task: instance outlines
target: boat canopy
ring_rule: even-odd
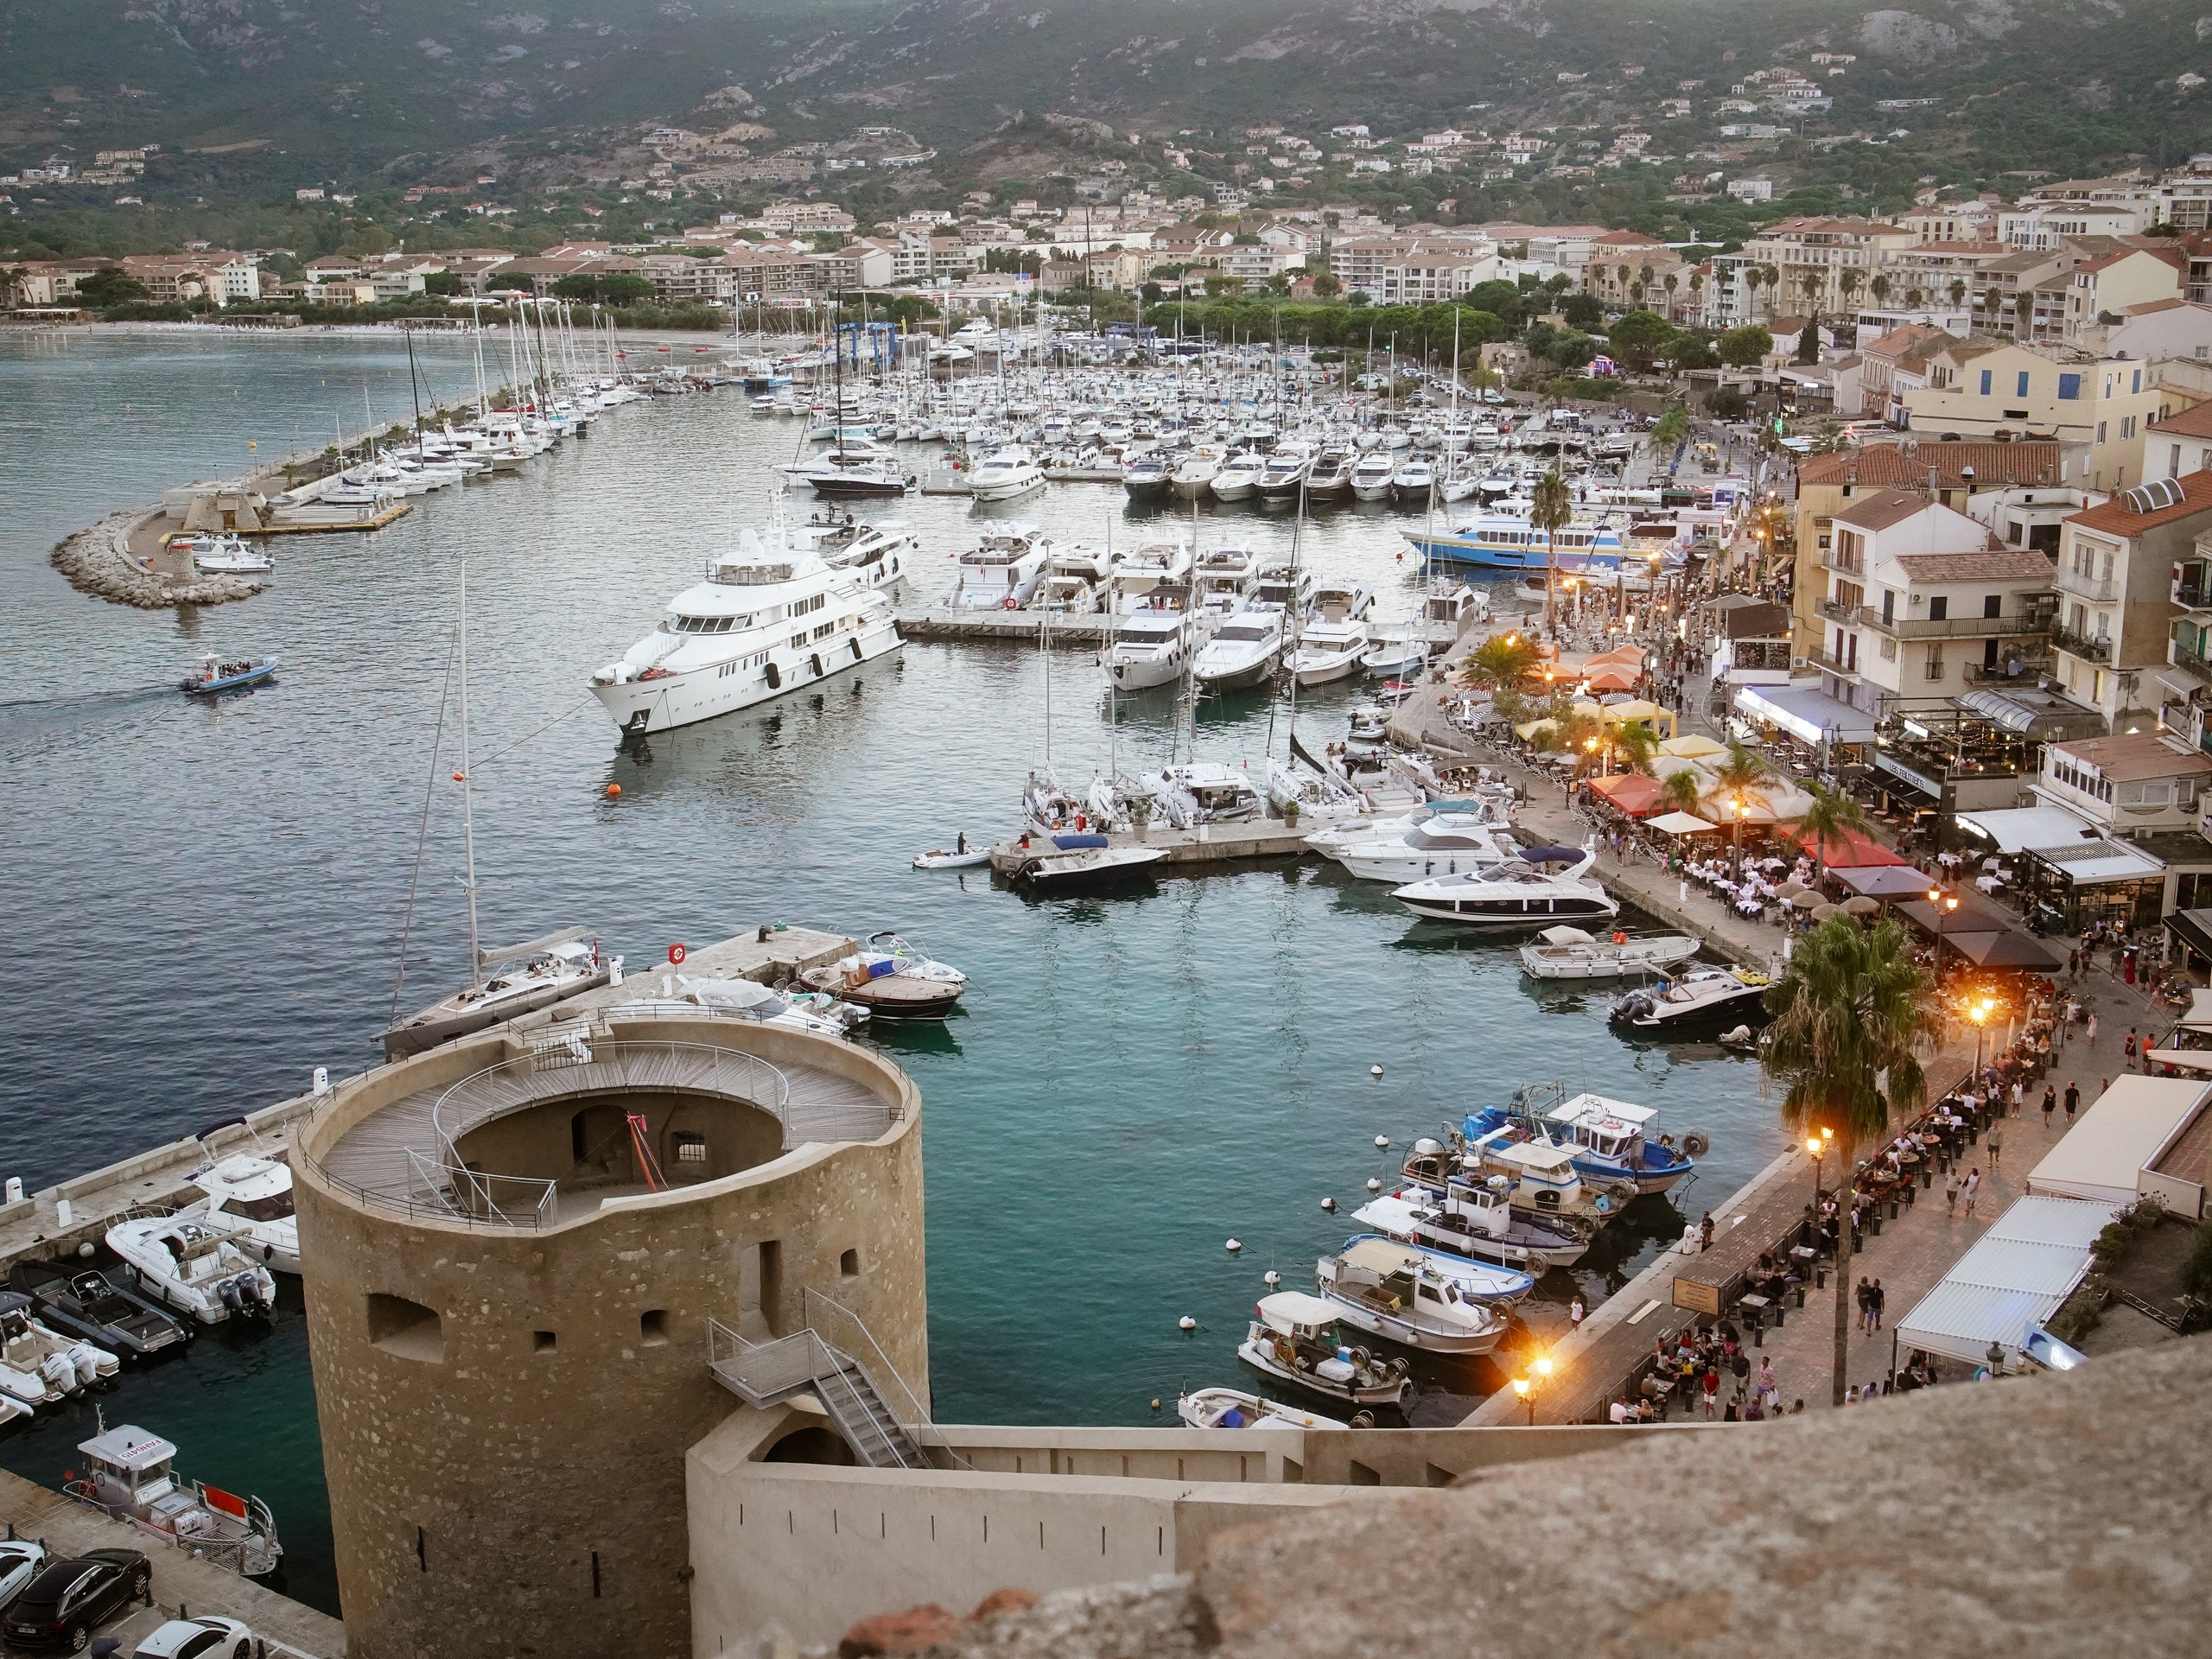
[[[1539,937],[1546,943],[1555,945],[1590,944],[1595,942],[1592,935],[1580,929],[1568,925],[1560,925],[1542,931]]]
[[[1643,1125],[1657,1116],[1656,1109],[1586,1092],[1575,1096],[1548,1115],[1551,1121],[1565,1124],[1597,1122],[1609,1117],[1624,1125]]]
[[[1262,1320],[1280,1329],[1325,1326],[1334,1323],[1340,1311],[1336,1305],[1317,1295],[1301,1292],[1286,1291],[1274,1293],[1261,1300],[1257,1306]]]

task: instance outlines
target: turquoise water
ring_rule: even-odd
[[[357,428],[364,380],[383,419],[404,415],[407,372],[398,342],[308,338],[0,340],[0,642],[16,687],[0,715],[1,901],[14,921],[16,1063],[0,1083],[0,1170],[40,1185],[297,1090],[315,1065],[357,1070],[392,1002],[394,966],[454,611],[455,564],[469,563],[479,871],[487,938],[584,921],[634,963],[777,918],[858,932],[894,926],[970,972],[976,988],[944,1031],[880,1036],[925,1095],[934,1395],[948,1421],[1147,1422],[1179,1386],[1243,1380],[1232,1351],[1268,1268],[1300,1284],[1395,1154],[1382,1154],[1526,1080],[1554,1078],[1649,1103],[1715,1143],[1687,1211],[1724,1197],[1781,1145],[1753,1068],[1710,1048],[1635,1050],[1607,1032],[1602,995],[1537,992],[1504,941],[1467,942],[1410,920],[1379,887],[1313,861],[1225,868],[1118,899],[1037,902],[963,874],[912,872],[914,850],[1009,828],[1026,768],[1046,755],[1045,663],[1033,650],[911,645],[900,663],[621,754],[583,680],[641,633],[737,523],[763,516],[766,483],[795,435],[725,394],[632,404],[518,477],[438,493],[385,532],[283,543],[270,594],[194,615],[130,612],[73,594],[45,562],[53,542],[94,516],[340,422]],[[177,1439],[194,1472],[268,1497],[290,1542],[292,1592],[334,1605],[302,1333],[295,1317],[236,1351],[217,1344],[121,1385],[106,1410]],[[1109,737],[1100,672],[1075,651],[1052,664],[1052,759],[1078,778],[1109,755],[1165,755],[1173,714],[1163,696],[1124,702]],[[410,995],[463,973],[455,791],[437,786]],[[1311,526],[1304,550],[1324,574],[1367,579],[1395,615],[1411,609],[1399,531],[1418,518],[1353,507]],[[1597,1295],[1683,1224],[1675,1205],[1645,1200],[1578,1270],[1541,1287],[1549,1318],[1580,1286]],[[188,706],[166,687],[203,651],[277,652],[280,683],[218,709]],[[1058,486],[1016,511],[1068,537],[1135,536],[1118,490]],[[892,509],[923,534],[914,591],[940,593],[973,518],[965,503],[932,499]],[[1262,760],[1271,711],[1257,693],[1205,710],[1198,753],[1230,762]],[[59,1421],[0,1439],[0,1464],[52,1481],[82,1434]],[[1484,1363],[1424,1374],[1416,1420],[1446,1419],[1498,1379]],[[1228,508],[1203,524],[1287,549],[1285,519]],[[1344,697],[1300,702],[1300,729],[1335,736]],[[423,351],[445,391],[474,377],[449,341]]]

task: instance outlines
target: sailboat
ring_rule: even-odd
[[[603,961],[588,927],[569,927],[510,946],[486,950],[480,944],[474,853],[473,788],[470,763],[466,562],[461,566],[457,653],[461,763],[455,776],[462,785],[465,879],[472,979],[465,987],[401,1020],[396,1011],[404,981],[405,929],[399,980],[394,993],[394,1019],[380,1038],[387,1062],[397,1061],[608,982],[618,963]]]

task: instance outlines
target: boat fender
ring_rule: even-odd
[[[1601,1215],[1610,1214],[1613,1207],[1613,1200],[1609,1194],[1600,1193],[1594,1198],[1592,1206],[1596,1212]]]
[[[1614,945],[1618,946],[1624,945],[1627,943],[1628,936],[1624,931],[1616,930],[1612,935],[1611,941]]]
[[[1357,1370],[1363,1371],[1369,1370],[1372,1363],[1372,1357],[1370,1351],[1363,1347],[1355,1347],[1351,1351],[1349,1357]]]
[[[1708,1154],[1711,1144],[1707,1136],[1699,1132],[1693,1131],[1684,1135],[1681,1143],[1682,1151],[1692,1159],[1701,1158]]]

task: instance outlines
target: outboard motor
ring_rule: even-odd
[[[82,1385],[79,1382],[77,1369],[65,1354],[49,1353],[39,1361],[39,1372],[51,1391],[58,1395],[73,1393]]]
[[[218,1287],[218,1294],[226,1308],[233,1314],[245,1313],[246,1306],[243,1281],[238,1277],[222,1281]]]

